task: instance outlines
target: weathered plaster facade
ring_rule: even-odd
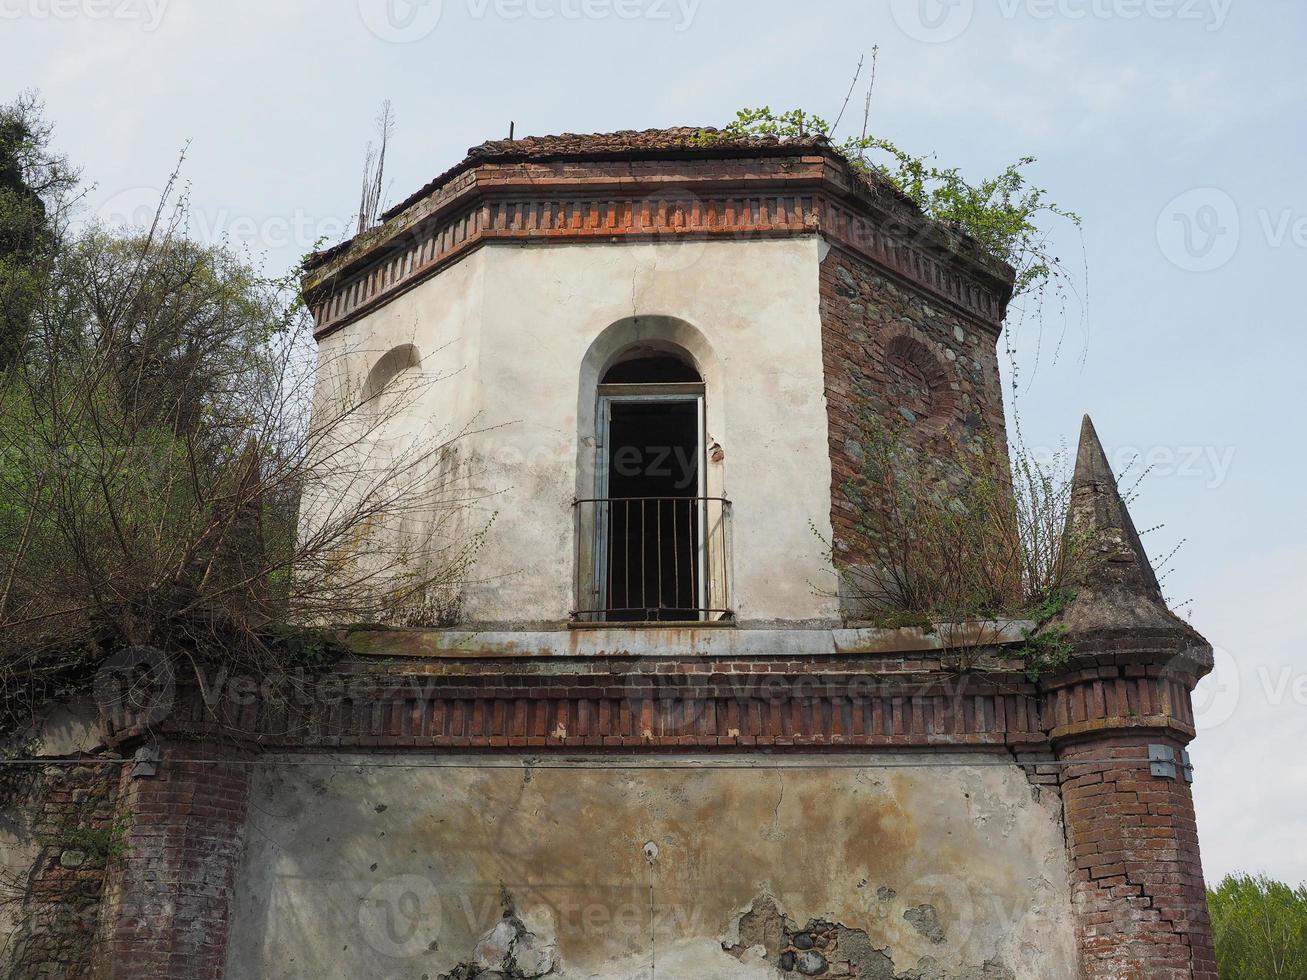
[[[709,487],[732,500],[734,544],[732,568],[740,621],[831,622],[837,615],[820,542],[830,536],[830,458],[820,437],[825,427],[817,273],[821,241],[810,236],[786,240],[544,245],[484,249],[321,340],[322,363],[362,379],[378,358],[401,344],[414,344],[423,354],[422,372],[444,379],[422,388],[396,421],[396,439],[440,438],[442,432],[469,430],[460,443],[477,499],[472,526],[498,514],[464,595],[464,614],[472,624],[555,624],[567,621],[573,607],[574,499],[594,496],[594,419],[597,376],[622,350],[643,340],[675,343],[693,356],[705,377],[707,441],[722,447],[723,459],[710,464]]]
[[[537,768],[540,758],[498,757],[501,768],[487,769],[484,757],[453,756],[426,760],[449,768],[373,769],[371,756],[354,756],[332,771],[268,759],[253,787],[249,838],[233,918],[228,978],[445,977],[474,958],[475,946],[501,922],[503,892],[539,942],[552,947],[553,977],[583,978],[660,976],[704,980],[781,976],[778,939],[751,932],[745,914],[772,900],[798,934],[813,919],[864,935],[860,976],[1045,978],[1074,976],[1075,945],[1058,795],[1036,790],[1006,753],[953,757],[955,767],[913,768],[912,756],[857,753],[838,757],[849,768],[829,769],[827,755],[738,759],[746,768],[722,768],[720,757],[677,757],[675,769],[650,770],[640,757],[568,756],[575,768]],[[817,948],[818,954],[841,963],[837,950]]]

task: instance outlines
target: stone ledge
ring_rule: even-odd
[[[570,630],[355,629],[341,637],[356,654],[363,656],[445,659],[531,659],[569,657],[604,657],[677,659],[692,656],[727,658],[797,658],[854,654],[938,652],[1017,645],[1036,624],[1026,621],[944,624],[929,633],[919,628],[880,629],[872,628],[723,629],[716,626],[659,626]]]

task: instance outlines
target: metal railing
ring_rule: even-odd
[[[583,499],[575,502],[576,546],[575,562],[577,607],[572,616],[576,622],[679,622],[731,620],[732,616],[729,585],[730,501],[720,497],[632,497]]]

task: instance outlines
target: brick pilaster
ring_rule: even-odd
[[[218,980],[224,975],[229,907],[244,841],[244,829],[251,771],[250,752],[216,741],[164,741],[156,776],[134,776],[131,766],[125,767],[119,799],[128,823],[125,854],[112,880],[102,916],[101,937],[96,956],[96,975],[114,980]]]
[[[1062,786],[1072,879],[1072,892],[1084,980],[1217,980],[1191,790],[1180,771],[1175,778],[1152,776],[1148,759],[1148,744],[1168,744],[1179,758],[1184,743],[1167,734],[1141,730],[1080,740],[1062,747],[1058,756],[1065,763]]]

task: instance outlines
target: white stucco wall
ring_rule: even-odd
[[[582,391],[582,364],[598,337],[623,320],[633,335],[655,336],[677,321],[707,349],[706,439],[721,445],[725,460],[710,472],[710,484],[733,501],[732,598],[737,617],[744,622],[831,620],[837,615],[818,534],[829,538],[830,488],[818,301],[818,238],[777,241],[501,246],[482,249],[321,343],[323,364],[344,365],[360,380],[380,356],[398,344],[415,343],[424,355],[424,372],[449,376],[424,391],[393,435],[399,442],[430,437],[437,427],[472,429],[461,439],[477,490],[469,528],[497,515],[465,594],[464,615],[472,623],[562,622],[573,608],[573,498],[592,493],[586,484],[592,404]]]

